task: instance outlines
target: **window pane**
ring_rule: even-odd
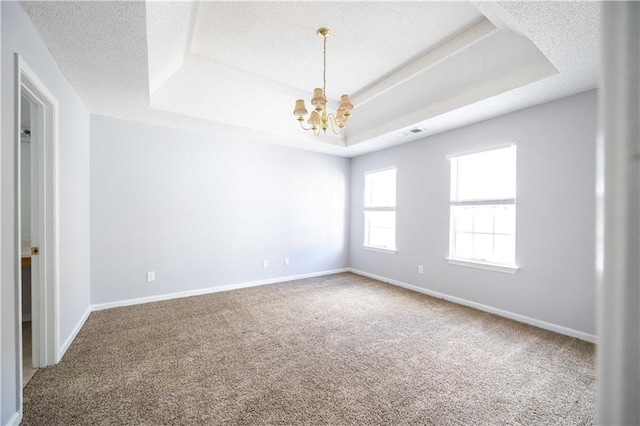
[[[481,260],[490,261],[492,257],[493,249],[493,235],[479,234],[473,234],[473,251],[472,258]]]
[[[494,243],[494,253],[493,257],[492,262],[504,264],[515,264],[515,236],[511,235],[496,235]]]
[[[516,190],[516,147],[514,146],[453,158],[451,162],[451,201],[456,202],[465,202],[464,205],[451,205],[451,240],[450,255],[456,258],[511,265],[515,265],[516,208],[515,204]],[[491,200],[505,200],[508,204],[493,204]]]
[[[457,186],[451,190],[452,201],[478,200],[489,199],[503,199],[516,198],[516,149],[514,145],[509,147],[462,156],[452,159],[452,185]],[[457,175],[453,176],[454,170]]]
[[[394,248],[395,233],[395,229],[385,228],[375,228],[371,235],[371,239],[369,245],[379,247],[390,248]]]
[[[455,236],[455,252],[451,254],[453,258],[463,258],[470,259],[472,255],[473,241],[473,234],[461,232],[457,232]]]
[[[390,212],[384,211],[382,212],[365,212],[365,245],[391,249],[395,249],[395,212]]]
[[[395,207],[396,203],[396,169],[392,169],[379,172],[367,173],[365,176],[365,207]]]
[[[474,227],[473,231],[476,233],[493,233],[494,210],[493,206],[473,206],[474,218]]]
[[[495,206],[495,234],[502,234],[515,235],[515,226],[516,212],[515,205],[505,205],[501,206]]]
[[[380,228],[395,228],[395,212],[388,212],[384,211],[382,212],[369,212],[372,218],[373,223],[373,227]]]
[[[454,229],[459,232],[473,232],[473,207],[467,206],[452,206],[452,210],[453,220],[455,221],[455,225]]]

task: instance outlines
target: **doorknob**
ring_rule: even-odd
[[[38,255],[39,253],[39,248],[37,247],[31,247],[30,250],[30,254],[33,255]]]

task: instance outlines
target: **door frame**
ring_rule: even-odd
[[[38,121],[31,126],[37,129],[31,140],[31,150],[37,152],[38,159],[37,184],[32,183],[37,189],[38,206],[31,212],[38,214],[38,229],[32,229],[32,246],[40,247],[40,254],[32,258],[32,268],[37,268],[38,283],[32,283],[32,329],[35,350],[33,359],[35,367],[43,367],[55,364],[59,361],[59,325],[59,190],[58,167],[58,101],[18,53],[14,53],[15,77],[14,98],[15,154],[15,218],[14,222],[16,282],[15,318],[16,322],[16,346],[17,382],[19,386],[19,405],[22,410],[22,372],[22,315],[21,228],[21,200],[20,187],[21,183],[20,122],[22,94],[28,98],[37,112],[30,115]]]

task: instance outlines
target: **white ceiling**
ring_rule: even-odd
[[[356,2],[209,2],[200,4],[190,53],[293,87],[303,92],[322,85],[322,40],[315,34],[321,22],[334,29],[328,40],[328,76],[327,97],[337,100],[342,93],[354,93],[435,47],[447,38],[481,19],[483,15],[469,3],[440,3],[418,2],[391,5],[383,2],[364,5]],[[430,24],[426,25],[425,16]]]
[[[210,2],[27,2],[22,3],[54,57],[92,113],[206,132],[225,137],[238,137],[342,156],[358,155],[594,88],[598,81],[598,49],[599,3],[578,2]],[[356,109],[343,135],[313,137],[300,129],[292,113],[295,99],[304,98],[309,106],[312,88],[322,86],[322,40],[315,35],[320,26],[330,26],[334,32],[327,42],[327,96],[336,101],[342,93],[351,93]],[[425,131],[407,136],[407,130],[417,126]]]

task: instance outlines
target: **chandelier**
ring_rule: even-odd
[[[327,39],[331,34],[331,29],[322,26],[317,32],[318,37],[323,38],[323,88],[314,88],[311,104],[315,108],[311,113],[307,121],[310,127],[305,127],[303,123],[304,117],[308,112],[303,99],[296,100],[295,107],[293,113],[304,130],[312,131],[314,135],[319,136],[321,129],[324,134],[330,128],[333,133],[340,134],[344,128],[351,114],[353,107],[348,94],[342,95],[340,104],[335,114],[328,111],[328,104],[326,96],[326,47]]]

